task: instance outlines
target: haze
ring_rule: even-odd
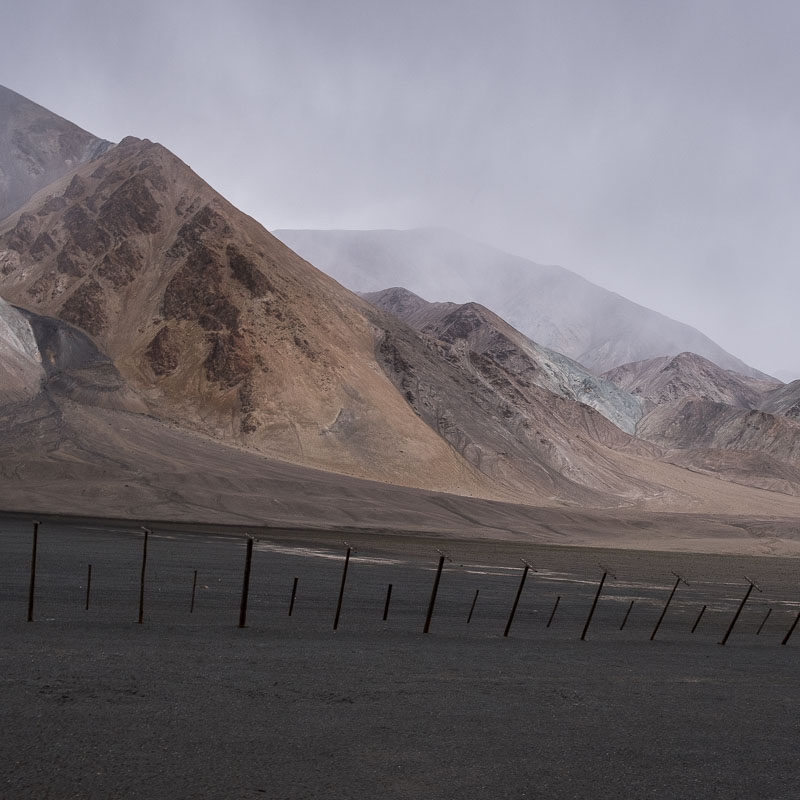
[[[129,134],[161,141],[228,198],[269,228],[397,228],[442,225],[542,263],[557,263],[636,301],[695,326],[755,367],[787,379],[800,376],[794,323],[800,280],[796,265],[800,179],[798,83],[800,60],[795,41],[800,9],[795,3],[693,2],[503,2],[264,2],[14,3],[4,0],[0,82],[97,134],[116,141]]]

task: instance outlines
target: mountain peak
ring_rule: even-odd
[[[757,407],[764,393],[780,386],[780,382],[750,377],[732,370],[724,370],[708,359],[686,350],[674,356],[650,359],[619,366],[602,375],[621,388],[644,398],[652,405],[658,405],[689,397],[693,397],[748,410]]]
[[[592,408],[624,432],[632,434],[643,412],[643,402],[609,382],[592,374],[578,363],[533,342],[488,308],[478,302],[456,303],[430,303],[404,289],[392,289],[363,295],[369,302],[393,314],[426,335],[432,336],[445,346],[468,354],[471,369],[484,370],[492,373],[492,381],[495,386],[512,387],[523,395],[540,390],[560,398],[574,400]]]

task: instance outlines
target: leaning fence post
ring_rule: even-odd
[[[668,608],[680,583],[682,582],[689,586],[688,582],[674,571],[671,573],[677,577],[676,581],[652,633],[651,632],[650,641],[654,640],[656,634],[666,614]]]
[[[467,624],[469,624],[473,615],[479,594],[479,589],[476,590],[470,609],[467,620]]]
[[[392,592],[392,588],[393,584],[389,583],[387,589],[386,597],[385,602],[383,614],[383,621],[386,621],[388,617],[389,608]]]
[[[781,643],[782,645],[786,645],[800,620],[800,613],[799,611],[794,621]]]
[[[28,623],[33,621],[33,616],[35,589],[36,566],[39,522],[34,520],[33,525],[33,535],[31,561],[28,601],[27,619]]]
[[[85,610],[89,611],[90,599],[91,583],[92,567],[91,562],[89,565],[88,563],[87,581],[85,603]]]
[[[508,637],[510,630],[522,592],[528,571],[533,567],[524,559],[520,559],[523,563],[525,565],[521,579],[509,617],[504,632],[504,637]]]
[[[190,613],[193,613],[195,603],[195,599],[197,579],[197,570],[194,570],[192,588],[190,608]]]
[[[238,628],[244,628],[246,623],[247,606],[253,547],[254,540],[252,536],[248,536],[247,541],[246,557],[243,578],[242,591],[240,605],[240,610]]]
[[[555,614],[560,602],[560,596],[556,596],[556,600],[546,626],[548,628],[550,627],[555,615]]]
[[[429,633],[433,613],[440,580],[446,555],[443,551],[437,549],[437,551],[440,555],[439,561],[426,616],[426,619],[423,631],[425,634]]]
[[[756,635],[759,635],[767,621],[772,612],[772,608],[769,607],[765,616],[756,632]]]
[[[755,588],[760,592],[762,591],[760,587],[755,584],[751,579],[746,576],[744,577],[749,583],[748,589],[737,610],[725,634],[719,644],[724,646],[730,635],[733,629],[735,624],[739,617],[753,588]]]
[[[144,540],[142,558],[142,562],[140,580],[139,605],[138,624],[143,624],[143,618],[144,597],[145,583],[148,538],[150,531],[148,528],[142,527],[144,534]]]
[[[634,605],[635,600],[631,600],[620,627],[620,630],[623,630]]]
[[[333,630],[336,631],[338,627],[341,610],[345,588],[349,563],[352,547],[346,543],[347,549],[338,598],[337,605],[333,627]]]
[[[581,641],[585,640],[586,634],[588,630],[594,613],[607,575],[611,574],[612,578],[616,580],[616,576],[608,572],[608,569],[600,565],[604,570],[602,577],[600,582],[582,633],[580,637]]]
[[[706,610],[707,606],[708,605],[704,604],[691,630],[691,633],[694,633],[699,624],[700,621]]]

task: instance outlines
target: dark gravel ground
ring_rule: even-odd
[[[798,560],[652,553],[390,536],[355,538],[338,633],[332,630],[345,549],[337,537],[279,532],[255,544],[246,629],[237,628],[245,546],[241,537],[156,532],[149,539],[144,624],[137,624],[142,537],[123,530],[43,525],[39,535],[34,623],[26,619],[31,530],[29,523],[0,519],[0,709],[0,798],[557,798],[800,798],[798,655],[800,628],[786,647],[779,644],[800,609]],[[421,633],[438,557],[435,547],[446,547],[452,560],[446,563],[429,636]],[[747,587],[744,574],[759,582],[725,648],[718,644]],[[532,562],[510,637],[502,637],[522,572],[522,556]],[[671,569],[685,575],[655,640],[648,640],[675,580]],[[610,571],[585,642],[579,639],[604,567]],[[92,563],[91,609],[85,610],[87,564]],[[387,583],[394,585],[388,621],[382,620]],[[287,611],[294,576],[299,590],[291,618]],[[194,612],[189,612],[194,569],[199,581]],[[694,635],[689,631],[704,603],[708,608]],[[636,602],[623,632],[618,630],[631,600]],[[477,588],[480,592],[472,621],[465,622]],[[546,626],[557,596],[561,599],[551,627]],[[755,634],[769,608],[773,609],[760,634]]]

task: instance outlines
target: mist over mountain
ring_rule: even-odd
[[[358,292],[372,292],[399,285],[431,301],[478,302],[489,308],[530,339],[575,360],[597,374],[627,363],[689,351],[709,359],[719,366],[755,377],[769,377],[742,362],[697,330],[610,292],[559,266],[544,266],[441,229],[362,231],[278,230],[274,234],[305,258],[349,288]]]
[[[11,90],[0,85],[0,220],[12,213],[36,192],[76,167],[103,153],[112,146],[110,142],[98,138]]]

